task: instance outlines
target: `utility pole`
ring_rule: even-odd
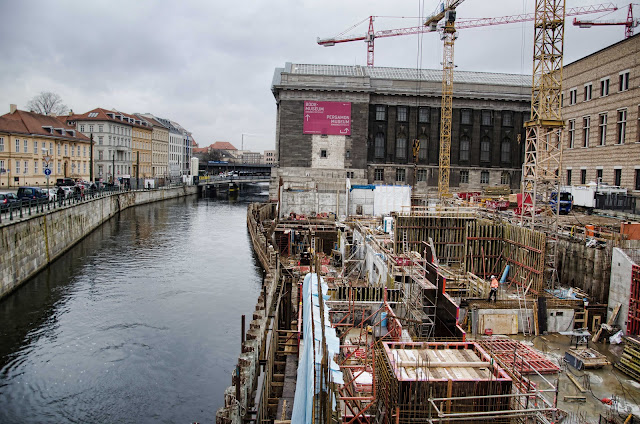
[[[112,184],[116,185],[115,184],[115,152],[116,154],[115,150],[112,154]]]

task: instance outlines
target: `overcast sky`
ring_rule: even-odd
[[[325,64],[366,65],[365,42],[352,42],[329,47],[318,46],[315,39],[334,36],[370,16],[408,16],[404,19],[377,18],[374,30],[418,26],[422,15],[428,15],[439,5],[437,0],[251,0],[239,1],[65,0],[0,0],[0,100],[0,113],[7,113],[11,102],[25,110],[28,100],[42,91],[57,92],[75,113],[83,113],[96,107],[115,108],[124,112],[147,112],[176,121],[192,132],[201,147],[217,141],[229,141],[240,149],[244,133],[244,148],[259,151],[275,148],[275,101],[270,89],[274,69],[288,62]],[[462,30],[455,46],[455,61],[458,70],[531,74],[533,22]],[[440,69],[442,47],[437,33],[377,39],[375,46],[375,66]],[[580,29],[571,25],[568,17],[565,38],[565,64],[623,39],[625,30],[620,26]],[[458,19],[502,16],[534,11],[534,0],[468,0],[458,7]],[[607,15],[606,19],[625,20],[627,4],[618,4],[622,9]],[[567,8],[594,4],[598,1],[567,0]],[[350,32],[356,34],[367,32],[364,24]],[[585,19],[595,19],[600,15],[586,15]],[[418,47],[420,38],[422,42],[421,56]]]

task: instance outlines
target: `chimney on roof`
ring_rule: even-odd
[[[17,105],[15,104],[10,104],[10,113],[12,114],[17,111]]]

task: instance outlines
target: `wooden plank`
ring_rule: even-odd
[[[564,401],[567,402],[586,402],[586,397],[584,396],[564,396]]]
[[[567,376],[571,382],[573,382],[580,392],[585,393],[587,390],[583,388],[583,387],[575,378],[572,374],[568,373],[567,372]]]

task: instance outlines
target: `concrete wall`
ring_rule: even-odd
[[[609,288],[609,305],[607,313],[607,320],[618,303],[622,305],[619,314],[616,324],[620,325],[624,333],[627,334],[627,321],[629,309],[629,305],[632,275],[632,267],[634,262],[621,248],[614,248],[612,254],[610,283]]]
[[[0,298],[5,296],[39,272],[96,228],[120,211],[132,206],[194,194],[198,191],[196,186],[188,186],[169,189],[125,192],[94,199],[77,205],[60,208],[35,215],[30,218],[0,226]]]
[[[584,240],[562,238],[559,241],[558,266],[557,267],[561,286],[578,287],[592,296],[591,303],[607,303],[609,292],[609,283],[611,268],[611,243],[608,243],[606,247],[601,249],[586,247]]]

